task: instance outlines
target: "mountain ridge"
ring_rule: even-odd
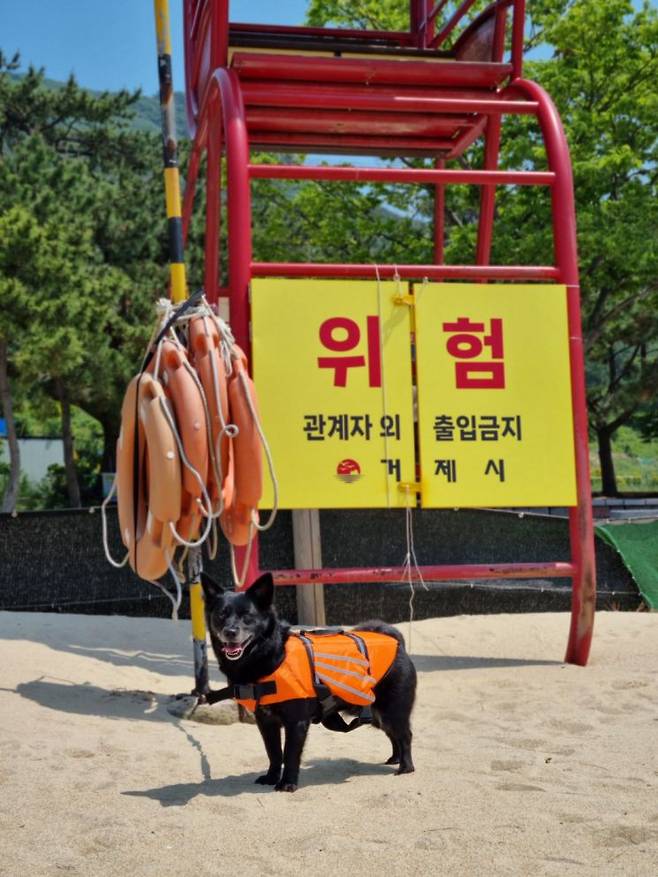
[[[159,95],[148,96],[141,94],[133,106],[134,114],[131,127],[136,130],[145,131],[157,134],[161,134],[161,119]],[[175,108],[176,130],[178,139],[189,139],[184,93],[177,90],[174,94]],[[54,89],[63,88],[67,83],[44,76],[44,84],[47,88]],[[105,90],[86,88],[78,83],[79,87],[90,94],[97,96],[104,93],[111,94],[117,94],[116,90]],[[22,72],[10,74],[16,78],[20,78],[26,74]],[[140,90],[124,89],[128,92]]]

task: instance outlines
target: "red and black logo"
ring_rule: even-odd
[[[341,480],[347,483],[351,483],[357,480],[361,477],[361,468],[359,464],[356,460],[347,458],[339,462],[336,469],[336,476]]]

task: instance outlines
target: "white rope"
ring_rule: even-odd
[[[174,580],[176,588],[176,597],[174,597],[168,589],[158,581],[147,579],[148,583],[158,588],[170,601],[172,605],[172,611],[171,620],[175,621],[179,621],[178,611],[182,601],[182,585],[176,573],[170,558],[167,553],[168,567],[170,572]]]
[[[196,541],[185,540],[178,532],[174,523],[168,522],[171,532],[178,543],[188,548],[198,547],[202,545],[208,537],[212,523],[213,513],[212,504],[204,482],[199,473],[192,465],[185,453],[184,446],[175,421],[167,403],[161,397],[160,405],[174,436],[182,462],[194,476],[201,489],[202,496],[205,501],[205,506],[199,501],[201,512],[207,521],[203,535]],[[204,391],[198,376],[187,360],[187,354],[178,339],[172,325],[171,330],[171,341],[186,354],[183,360],[183,365],[194,381],[196,386],[200,393],[206,417],[207,438],[209,442],[209,448],[212,449],[212,438],[210,428],[210,416]],[[158,303],[157,308],[158,312],[161,316],[160,326],[165,325],[173,310],[170,301],[162,298]],[[162,349],[165,338],[158,345],[154,368],[154,377],[159,381]],[[213,454],[211,450],[211,460],[214,464]],[[197,312],[202,309],[192,309]],[[216,514],[221,514],[221,509]]]
[[[128,561],[131,551],[127,551],[125,556],[120,563],[115,561],[112,557],[109,550],[106,513],[106,507],[111,500],[116,490],[117,478],[114,477],[111,489],[107,497],[101,505],[102,530],[103,544],[106,557],[110,564],[116,568],[121,568],[125,566]],[[172,603],[172,620],[178,620],[178,610],[180,606],[182,598],[182,594],[181,583],[176,575],[170,560],[168,558],[168,565],[174,579],[176,586],[177,595],[175,599],[167,588],[160,583],[154,580],[146,580],[151,584],[160,589]]]
[[[162,298],[157,301],[155,306],[156,316],[156,321],[151,335],[147,344],[140,371],[144,372],[148,358],[152,351],[153,343],[155,339],[162,331],[166,325],[174,311],[173,303],[168,299]]]
[[[219,388],[219,377],[214,359],[211,357],[211,365],[215,398],[221,429],[216,442],[211,444],[212,450],[211,456],[215,475],[220,491],[220,510],[213,512],[214,518],[222,514],[224,504],[221,489],[223,483],[223,469],[221,463],[221,441],[226,436],[231,439],[235,438],[239,432],[238,427],[224,419]],[[191,309],[180,318],[180,322],[184,323],[199,315],[212,320],[215,324],[220,336],[220,354],[224,362],[227,376],[232,375],[235,338],[229,325],[215,313],[204,295],[199,306]],[[252,398],[245,376],[241,373],[240,378],[245,397],[265,454],[273,489],[273,506],[270,516],[265,524],[254,523],[255,528],[261,532],[268,530],[273,524],[278,512],[279,488],[270,447],[265,435]],[[207,402],[199,381],[195,376],[203,397],[208,424],[210,420]],[[164,305],[169,300],[162,300]]]
[[[165,338],[158,345],[156,351],[154,367],[153,375],[156,380],[160,381],[160,369],[162,353]]]
[[[210,461],[214,477],[218,486],[219,500],[215,509],[200,474],[189,461],[173,414],[166,399],[160,399],[161,408],[172,431],[183,464],[193,475],[201,489],[203,501],[198,499],[201,513],[206,519],[206,524],[202,535],[195,541],[185,540],[178,532],[174,522],[167,523],[178,544],[188,548],[197,548],[209,539],[208,552],[211,559],[216,556],[218,545],[217,519],[224,512],[223,473],[221,446],[226,437],[231,441],[240,433],[237,426],[226,421],[222,410],[219,375],[216,361],[211,357],[211,371],[216,405],[221,428],[215,442],[212,435],[212,422],[207,398],[198,375],[185,357],[183,363],[199,391],[204,409]],[[279,489],[270,448],[257,413],[245,375],[240,373],[241,386],[252,418],[265,454],[273,490],[273,508],[265,525],[253,520],[250,524],[250,530],[242,572],[238,575],[233,547],[231,544],[231,564],[235,583],[241,587],[246,578],[255,532],[263,532],[271,527],[278,513]],[[174,325],[169,326],[166,338],[182,348],[175,330],[177,326],[185,327],[195,318],[212,319],[220,335],[219,351],[228,377],[234,374],[235,339],[230,327],[214,310],[203,294],[200,304],[177,316]],[[177,309],[169,298],[161,298],[156,303],[156,320],[142,363],[143,372],[150,355],[156,354],[153,370],[154,378],[159,381],[164,337],[159,342],[153,351],[154,341],[169,324]],[[103,525],[103,538],[106,557],[113,566],[121,568],[128,562],[130,551],[119,564],[110,555],[107,536],[106,508],[116,490],[116,477],[110,493],[101,506]],[[176,618],[180,600],[180,582],[169,560],[169,567],[176,584],[179,598],[177,603],[168,590],[156,582],[152,582],[164,592],[172,602]]]
[[[246,377],[242,370],[238,374],[250,412],[260,439],[266,458],[273,490],[273,506],[268,519],[264,525],[254,521],[254,525],[257,531],[263,532],[269,529],[273,524],[278,512],[279,498],[279,486],[275,471],[270,447],[265,435],[253,400],[251,395]]]
[[[425,581],[419,566],[415,550],[412,513],[412,509],[408,504],[405,513],[406,535],[406,541],[407,551],[403,565],[403,572],[401,582],[408,582],[410,590],[409,604],[409,640],[408,647],[411,648],[412,632],[412,625],[414,618],[414,607],[415,591],[412,570],[412,563],[419,580],[426,592],[429,590],[428,586]]]
[[[379,266],[374,264],[377,282],[377,299],[380,353],[381,381],[381,388],[382,404],[384,417],[387,417],[387,403],[385,373],[384,346],[383,332],[381,280],[379,270]],[[391,475],[388,469],[389,454],[388,451],[388,430],[386,429],[384,433],[384,454],[387,461],[386,476],[386,488],[387,508],[391,509],[390,483]]]
[[[209,304],[205,296],[203,296],[202,300],[209,314],[215,323],[222,339],[229,349],[233,348],[235,345],[235,338],[229,325],[217,314],[215,312]]]
[[[209,560],[214,560],[217,554],[219,543],[219,538],[216,518],[212,518],[212,522],[211,537],[207,548]]]
[[[172,620],[178,621],[178,613],[182,600],[182,584],[170,559],[168,564],[170,573],[174,580],[176,588],[176,599],[174,600],[166,589],[163,590],[169,595],[172,600]]]
[[[112,566],[119,569],[124,567],[129,558],[130,552],[129,549],[121,562],[115,561],[111,555],[109,548],[106,513],[106,509],[116,490],[117,484],[117,478],[115,475],[110,491],[108,495],[101,505],[102,531],[103,545],[106,557]]]
[[[250,560],[253,543],[254,529],[254,523],[251,521],[249,535],[241,574],[238,576],[235,557],[235,547],[229,541],[231,562],[231,569],[234,582],[237,588],[241,589],[245,582]]]
[[[216,518],[224,512],[223,484],[224,478],[221,456],[221,444],[225,434],[230,438],[235,437],[239,431],[236,425],[227,423],[223,415],[219,376],[215,359],[211,356],[210,361],[216,407],[221,427],[216,441],[213,445],[213,467],[218,486],[219,496],[219,506],[215,514]],[[220,339],[220,354],[223,358],[222,343]],[[204,321],[208,318],[204,315]]]
[[[207,522],[205,530],[202,536],[195,542],[185,540],[177,531],[174,523],[169,520],[169,526],[175,538],[180,544],[190,548],[199,547],[207,538],[210,530],[211,522],[211,502],[202,478],[197,470],[188,459],[174,419],[169,407],[168,402],[163,397],[159,397],[160,406],[171,429],[175,439],[181,459],[186,467],[193,475],[196,479],[201,489],[202,495],[206,503],[206,509],[201,508],[207,514]]]
[[[140,370],[140,373],[144,371],[148,357],[150,353],[155,339],[168,319],[168,313],[165,308],[171,308],[171,304],[168,299],[159,299],[156,305],[156,321],[147,345]]]
[[[186,358],[184,361],[184,366],[194,381],[200,393],[205,415],[207,439],[210,459],[215,479],[221,494],[222,479],[221,478],[221,462],[218,469],[215,455],[217,450],[212,438],[211,417],[205,393],[199,377]],[[223,496],[220,496],[220,508],[215,512],[212,508],[212,501],[210,504],[211,513],[210,517],[217,518],[223,510]]]

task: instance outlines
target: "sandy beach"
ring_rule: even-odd
[[[589,667],[563,665],[569,618],[563,614],[511,615],[443,618],[413,623],[410,649],[419,672],[419,694],[413,719],[415,774],[396,778],[384,762],[390,751],[384,734],[368,727],[343,736],[312,726],[297,794],[280,794],[252,784],[266,764],[258,729],[245,724],[211,725],[177,718],[168,711],[171,695],[191,689],[192,667],[189,621],[0,612],[0,875],[119,875],[123,877],[236,874],[394,875],[654,875],[658,873],[658,613],[599,613]],[[212,685],[220,685],[219,673],[212,666]],[[399,626],[409,639],[409,624]]]

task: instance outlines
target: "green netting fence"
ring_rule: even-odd
[[[600,524],[596,526],[596,533],[617,550],[634,579],[644,600],[651,609],[658,610],[658,521],[638,523]]]

